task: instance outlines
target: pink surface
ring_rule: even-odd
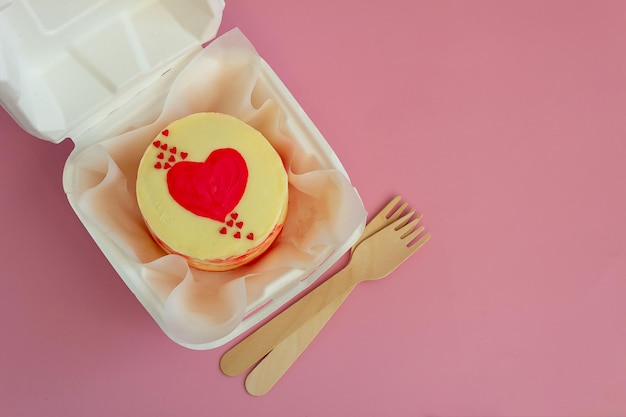
[[[61,188],[62,169],[73,143],[49,144],[26,135],[3,110],[0,115],[3,156],[0,172],[2,232],[0,236],[0,415],[5,416],[440,416],[626,416],[626,32],[626,2],[519,2],[319,1],[311,2],[228,0],[221,33],[238,25],[287,85],[338,154],[371,214],[397,192],[424,214],[423,222],[434,238],[388,279],[361,285],[280,383],[266,397],[254,398],[245,394],[242,377],[229,378],[219,373],[218,359],[232,343],[212,351],[191,351],[174,344],[161,331],[115,273],[72,211]]]

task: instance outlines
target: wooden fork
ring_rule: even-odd
[[[298,323],[287,321],[291,318],[282,318],[276,317],[237,344],[223,355],[220,362],[220,367],[223,373],[230,376],[235,376],[241,374],[257,362],[274,348],[284,339],[288,337],[299,327]],[[402,196],[396,196],[368,222],[361,236],[351,248],[351,252],[364,240],[381,229],[399,219],[409,204],[404,203],[398,207]],[[405,214],[414,214],[414,209]],[[343,300],[341,299],[339,306]]]
[[[414,213],[413,209],[400,218],[401,213],[406,209],[406,204],[394,209],[401,198],[396,197],[368,224],[362,238],[354,246],[355,250],[349,265],[234,347],[223,356],[220,365],[223,372],[228,375],[237,375],[251,366],[265,354],[269,353],[251,373],[246,380],[246,388],[251,395],[263,395],[274,385],[314,338],[359,282],[364,280],[382,278],[392,271],[427,241],[430,235],[426,234],[418,240],[414,239],[424,231],[423,227],[415,229],[419,219],[410,220]]]
[[[256,396],[263,395],[269,391],[302,353],[341,305],[358,283],[368,280],[381,279],[394,270],[430,238],[429,233],[415,240],[423,231],[423,227],[415,228],[420,218],[407,222],[410,214],[399,219],[362,242],[355,250],[351,261],[348,266],[315,289],[295,305],[307,303],[300,309],[302,314],[312,317],[296,331],[268,353],[246,378],[245,386],[249,394]]]

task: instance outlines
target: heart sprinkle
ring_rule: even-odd
[[[175,162],[176,159],[175,158],[173,155],[171,155],[168,160],[170,162]]]
[[[249,233],[247,236],[247,239],[252,240],[254,239],[254,237],[253,233]]]
[[[234,236],[235,238],[239,239],[241,238],[241,234],[239,231],[235,233]]]
[[[176,147],[172,147],[171,149],[170,147],[170,152],[174,154],[176,154],[177,150],[177,149]]]
[[[155,163],[154,168],[158,169],[162,168],[162,166],[160,162],[156,162],[156,165]]]
[[[161,144],[162,143],[158,140],[154,142],[153,141],[153,145],[156,147],[159,147]]]
[[[237,222],[236,225],[240,230],[243,226],[243,222]]]
[[[168,145],[164,143],[160,148],[163,150],[167,150],[168,146]]]
[[[159,159],[164,159],[164,155],[162,152],[158,154],[157,157]]]
[[[188,153],[186,152],[181,152],[180,155],[182,159],[186,159],[188,155]]]
[[[232,214],[231,212],[231,217],[236,220],[238,217],[238,213],[234,212]]]
[[[163,136],[167,136],[169,135],[169,131],[170,130],[166,129],[161,132]]]
[[[171,165],[169,163],[165,163],[164,166],[165,169],[167,169],[171,168]]]
[[[222,234],[226,234],[227,233],[227,229],[224,227],[223,226],[220,230],[221,235]]]
[[[232,219],[226,222],[227,226],[232,227],[234,223]]]

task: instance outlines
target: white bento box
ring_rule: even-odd
[[[223,0],[66,0],[62,2],[43,0],[0,0],[0,103],[25,130],[36,137],[57,143],[69,137],[75,144],[64,169],[63,185],[71,206],[113,267],[160,327],[173,341],[192,349],[209,349],[221,346],[257,324],[307,288],[348,250],[363,230],[367,214],[338,157],[280,80],[240,31],[235,28],[215,39],[225,5]],[[198,111],[218,111],[238,117],[261,131],[281,154],[289,174],[290,192],[289,213],[283,231],[271,249],[258,261],[230,272],[212,273],[190,269],[181,257],[164,253],[150,237],[138,211],[134,190],[135,171],[143,151],[162,128],[173,120]]]

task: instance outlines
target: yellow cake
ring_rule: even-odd
[[[148,146],[141,160],[137,174],[136,193],[139,207],[145,222],[153,238],[165,251],[183,256],[192,267],[212,271],[229,270],[248,263],[266,251],[281,231],[287,214],[288,192],[287,175],[280,156],[260,132],[235,117],[218,113],[195,113],[171,123]]]

